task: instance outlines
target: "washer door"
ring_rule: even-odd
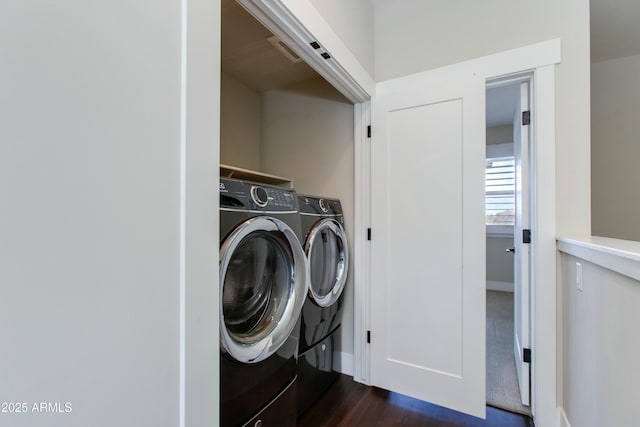
[[[307,290],[308,268],[303,250],[293,230],[285,223],[275,218],[265,216],[250,219],[241,224],[223,243],[220,250],[220,330],[221,348],[235,360],[245,363],[255,363],[263,360],[276,352],[289,337],[299,317]]]
[[[340,296],[346,283],[348,271],[348,252],[347,237],[344,229],[338,221],[331,219],[323,219],[315,225],[309,233],[305,246],[305,251],[309,265],[310,273],[309,296],[318,306],[327,307],[335,303]]]

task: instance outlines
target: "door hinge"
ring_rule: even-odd
[[[368,228],[367,231],[367,240],[370,241],[371,241],[371,228]]]
[[[367,331],[367,343],[371,343],[371,331]]]
[[[371,125],[367,126],[367,137],[370,138],[371,138]]]
[[[531,119],[530,111],[523,111],[522,114],[522,125],[530,125]]]
[[[525,348],[523,348],[523,362],[527,363],[531,363],[531,349]]]
[[[531,230],[529,229],[523,229],[522,234],[523,234],[522,238],[523,243],[530,244],[531,242]]]

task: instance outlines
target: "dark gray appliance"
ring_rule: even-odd
[[[296,422],[296,397],[297,353],[299,334],[299,317],[308,289],[308,267],[300,240],[301,232],[297,200],[295,191],[229,179],[220,179],[220,186],[220,345],[220,423],[221,427],[252,426],[294,426]]]
[[[347,281],[349,265],[349,255],[347,237],[344,227],[344,217],[340,201],[323,197],[299,195],[298,198],[305,252],[309,266],[309,284],[308,297],[304,304],[301,319],[297,390],[298,400],[298,415],[300,415],[319,399],[340,374],[333,369],[333,352],[339,328],[344,287]]]

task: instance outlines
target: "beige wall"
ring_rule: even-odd
[[[356,58],[370,75],[374,77],[374,39],[373,16],[373,8],[371,0],[311,0],[312,5],[316,8],[337,35],[350,50]]]
[[[268,91],[263,94],[263,106],[261,164],[264,172],[292,178],[297,192],[340,198],[345,214],[345,226],[350,242],[353,242],[354,206],[354,106],[322,79],[309,81],[281,90]],[[353,354],[353,276],[346,285],[341,340],[337,351]],[[353,255],[352,244],[349,252]]]
[[[466,0],[454,2],[442,0],[426,2],[419,0],[376,0],[374,9],[375,31],[375,79],[382,81],[554,38],[562,38],[562,63],[556,67],[557,218],[558,234],[590,234],[590,208],[589,81],[589,0],[569,0],[565,1],[543,0],[533,4],[522,0],[507,2],[492,0],[481,2]]]
[[[508,283],[514,283],[514,255],[504,250],[513,246],[513,236],[508,236],[502,237],[488,236],[486,243],[486,277],[487,281]]]
[[[220,139],[220,163],[255,170],[260,170],[261,108],[261,94],[251,89],[228,75],[222,74],[221,83],[221,105],[220,118],[221,122]]]
[[[637,338],[637,326],[640,322],[640,282],[570,255],[563,254],[561,268],[563,287],[563,344],[564,349],[563,396],[563,407],[571,426],[589,427],[637,425],[637,409],[638,391],[637,386],[640,382],[640,371],[637,367],[637,356],[640,351],[640,342]],[[584,292],[578,291],[575,284],[575,262],[582,262]]]
[[[592,234],[620,239],[640,241],[640,226],[638,222],[640,215],[640,193],[637,188],[640,181],[640,170],[638,163],[640,156],[640,141],[638,137],[638,122],[640,118],[640,85],[636,79],[640,74],[640,55],[593,63],[591,69],[591,90],[592,104],[591,108],[592,150]]]
[[[506,143],[513,143],[513,125],[509,124],[508,125],[494,126],[486,128],[486,144],[490,145]]]

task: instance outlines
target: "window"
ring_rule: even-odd
[[[485,178],[486,198],[486,225],[513,225],[515,217],[515,187],[514,156],[506,156],[508,157],[491,158],[486,160]]]

